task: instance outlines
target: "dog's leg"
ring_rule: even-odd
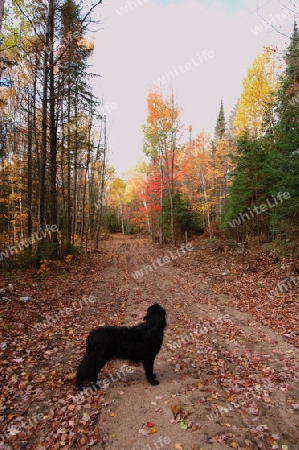
[[[80,363],[77,370],[76,385],[79,390],[81,390],[83,386],[84,378],[82,363]]]
[[[88,381],[92,384],[96,386],[97,386],[97,382],[98,370],[97,366],[96,366],[93,364],[91,364],[90,373],[89,371],[88,377]]]
[[[83,358],[77,370],[77,378],[76,382],[77,388],[81,390],[85,381],[89,382],[96,386],[97,386],[97,376],[99,371],[103,366],[98,360],[98,359],[89,354],[86,353]]]
[[[145,372],[147,380],[153,385],[158,385],[159,383],[159,382],[156,378],[156,374],[153,373],[153,369],[154,361],[155,357],[153,358],[144,360],[142,362]]]
[[[80,389],[81,390],[83,386],[85,379],[86,381],[89,377],[89,376],[91,369],[90,361],[87,355],[85,354],[81,362],[78,367],[77,372],[77,377],[76,384],[79,390]]]
[[[92,358],[92,368],[89,375],[89,381],[93,384],[98,387],[97,382],[97,378],[100,371],[105,365],[109,360],[102,355],[101,355],[96,352],[94,352]]]

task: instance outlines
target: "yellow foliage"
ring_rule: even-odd
[[[111,181],[110,186],[110,202],[115,204],[119,206],[119,204],[124,202],[124,195],[126,187],[126,183],[121,179],[119,178],[115,178]]]
[[[20,193],[11,193],[9,196],[10,201],[16,200],[20,200],[21,196]]]
[[[88,50],[92,50],[94,47],[95,38],[94,36],[90,39],[88,40],[84,38],[81,38],[78,42],[78,46],[81,47],[86,48]]]
[[[237,105],[236,114],[234,124],[236,137],[246,134],[252,137],[257,137],[262,135],[264,121],[270,112],[272,104],[274,100],[274,93],[276,89],[278,81],[278,69],[277,65],[272,57],[270,49],[266,48],[262,54],[258,54],[253,63],[251,68],[248,69],[246,77],[243,80],[243,91]]]
[[[46,264],[49,262],[47,260],[43,260],[42,262],[41,260],[41,264],[40,267],[38,271],[38,274],[42,274],[50,270],[49,267],[48,268]]]

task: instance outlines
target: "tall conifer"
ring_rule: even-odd
[[[224,136],[226,129],[225,116],[224,112],[223,101],[221,100],[220,110],[218,116],[216,125],[215,130],[215,139],[222,139]]]

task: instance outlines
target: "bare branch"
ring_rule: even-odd
[[[102,0],[98,0],[94,5],[92,5],[88,12],[87,12],[81,21],[81,24],[84,24],[86,22],[87,18],[91,16],[91,14],[96,7],[100,4],[102,4]]]
[[[259,12],[259,7],[257,4],[257,8],[256,11],[259,17],[273,29],[280,34],[288,38],[291,36],[287,34],[286,34],[279,30],[270,22],[264,18],[263,17]]]
[[[34,31],[36,36],[40,39],[43,44],[44,45],[45,45],[45,41],[38,32],[33,22],[29,16],[28,16],[20,5],[17,0],[13,0],[13,2],[22,14],[28,21],[31,25]]]

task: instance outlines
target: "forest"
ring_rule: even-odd
[[[90,63],[95,52],[94,29],[100,36],[102,23],[96,11],[103,9],[107,0],[28,0],[0,0],[0,387],[0,450],[159,450],[298,450],[299,436],[299,353],[298,303],[299,269],[299,32],[295,19],[283,51],[269,44],[256,54],[242,81],[242,92],[231,112],[225,111],[226,86],[223,82],[223,99],[219,98],[212,134],[196,123],[184,123],[183,109],[173,89],[166,93],[158,85],[148,88],[144,101],[146,119],[141,127],[143,159],[121,175],[110,162],[109,109],[118,109],[115,102],[106,103],[94,93],[95,83],[101,76]],[[120,17],[142,17],[148,4],[162,14],[181,2],[119,1],[115,12]],[[201,69],[216,59],[216,52],[202,50]],[[285,17],[296,11],[295,0],[284,0]],[[123,152],[129,156],[132,136],[123,137]],[[123,66],[116,78],[120,85],[124,74]],[[281,34],[274,19],[269,25]],[[174,76],[188,80],[175,68]]]
[[[197,137],[192,135],[192,126],[181,122],[181,107],[174,101],[175,93],[166,96],[157,89],[149,90],[147,101],[148,116],[143,128],[145,159],[120,178],[108,161],[109,147],[106,131],[106,116],[101,109],[101,100],[95,97],[90,88],[91,80],[98,75],[92,72],[87,62],[94,49],[94,42],[88,37],[88,26],[93,22],[92,13],[97,4],[81,7],[73,0],[60,3],[41,4],[14,2],[8,6],[12,21],[3,20],[1,44],[0,153],[1,161],[0,220],[1,265],[11,264],[17,254],[22,263],[35,264],[43,260],[59,258],[78,249],[97,248],[104,233],[114,232],[147,234],[160,243],[176,243],[180,236],[204,233],[216,229],[232,241],[241,242],[249,238],[257,238],[259,243],[294,242],[298,237],[299,179],[298,175],[299,143],[298,123],[299,111],[298,28],[296,22],[283,61],[270,46],[257,55],[243,80],[243,92],[230,116],[226,118],[222,100],[213,136],[203,130]],[[41,243],[37,237],[41,229],[44,234],[47,226],[49,230]]]

